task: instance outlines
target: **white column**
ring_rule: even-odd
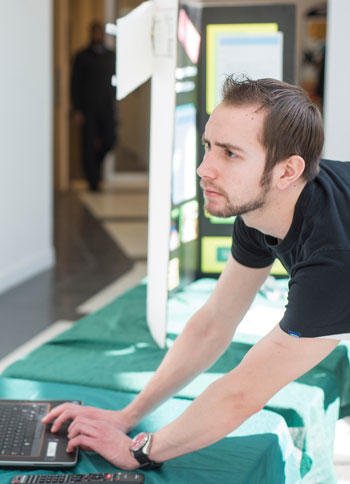
[[[0,251],[0,292],[22,282],[27,279],[48,268],[54,263],[54,254],[52,230],[53,216],[53,186],[52,179],[53,157],[52,125],[53,121],[53,97],[52,93],[53,75],[52,41],[53,37],[52,24],[52,0],[0,0],[0,51],[1,65],[0,88],[0,164],[1,168],[0,187],[0,224],[1,228]]]

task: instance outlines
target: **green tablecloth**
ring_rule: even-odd
[[[211,484],[215,482],[222,483],[249,484],[295,484],[300,482],[300,476],[294,452],[294,447],[287,427],[282,417],[270,411],[263,410],[248,420],[226,438],[207,448],[165,463],[160,471],[146,472],[145,484]],[[15,399],[19,398],[38,399],[44,398],[82,400],[87,405],[92,405],[102,408],[117,409],[126,405],[135,395],[124,392],[118,392],[75,385],[0,378],[0,397]],[[173,398],[163,405],[140,424],[133,433],[145,430],[153,432],[183,412],[190,402]],[[98,455],[81,451],[77,466],[66,473],[88,473],[111,472],[116,470],[113,466]],[[19,471],[2,469],[0,473],[0,484],[8,483]],[[27,473],[51,473],[46,470],[31,471]]]
[[[4,376],[84,385],[128,392],[139,392],[153,374],[166,352],[156,346],[147,328],[146,321],[146,284],[141,284],[99,311],[84,318],[70,329],[34,351],[27,357],[14,363],[4,372]],[[301,453],[301,472],[305,482],[329,484],[336,481],[332,463],[332,453],[335,423],[339,415],[350,415],[349,343],[342,343],[324,360],[315,368],[277,393],[268,403],[267,408],[282,415],[290,428],[294,443]],[[168,347],[172,343],[186,320],[207,299],[216,282],[207,278],[191,284],[183,291],[173,296],[169,303],[169,324]],[[259,339],[259,335],[242,335],[241,342],[238,334],[226,352],[215,365],[180,392],[177,397],[194,398],[215,379],[235,367],[254,343]],[[277,302],[258,294],[253,306],[263,309],[282,303],[281,297]],[[286,282],[280,281],[281,288],[286,287]]]

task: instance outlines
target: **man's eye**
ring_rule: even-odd
[[[229,150],[225,150],[226,157],[227,155],[229,158],[233,158],[236,157],[236,154],[232,152]]]
[[[205,152],[207,152],[209,150],[210,146],[208,142],[203,142],[203,144]]]

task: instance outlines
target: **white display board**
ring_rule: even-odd
[[[174,144],[172,170],[172,199],[173,205],[177,205],[187,200],[190,200],[196,196],[196,162],[197,158],[196,151],[197,138],[196,125],[196,109],[194,105],[190,103],[176,107],[174,117],[175,117],[174,126]]]
[[[219,79],[218,85],[222,85],[228,72],[240,72],[245,73],[253,79],[272,77],[278,79],[282,79],[283,67],[283,32],[276,32],[268,35],[262,35],[257,33],[235,34],[224,34],[218,38],[217,59],[217,75]]]
[[[151,92],[151,123],[150,142],[149,205],[148,250],[147,262],[148,266],[147,319],[151,334],[159,346],[164,347],[166,339],[167,315],[168,281],[169,249],[170,239],[171,185],[171,167],[172,163],[174,132],[176,47],[176,39],[178,4],[178,0],[154,0],[155,10],[155,27],[154,31],[155,47]]]
[[[283,33],[278,30],[278,23],[242,23],[238,24],[208,24],[207,29],[207,113],[211,113],[216,105],[221,102],[221,87],[227,75],[231,73],[241,74],[253,79],[269,77],[282,80],[283,76]]]
[[[146,1],[126,15],[117,20],[116,25],[116,33],[117,37],[116,48],[116,77],[117,99],[121,100],[150,78],[153,72],[153,56],[152,33],[154,18],[154,1]]]
[[[170,233],[171,190],[171,173],[174,137],[175,82],[178,0],[155,0],[145,2],[125,16],[117,20],[115,24],[107,24],[105,32],[116,36],[116,75],[112,81],[117,88],[117,100],[122,99],[151,77],[151,115],[150,138],[149,200],[147,271],[148,278],[147,295],[147,320],[152,336],[159,346],[164,347],[166,341],[167,319],[168,279]]]

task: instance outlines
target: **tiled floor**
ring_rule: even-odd
[[[106,287],[81,305],[77,307],[77,312],[83,314],[88,314],[96,311],[103,307],[127,290],[133,287],[146,276],[147,270],[146,262],[135,262],[134,266],[127,272],[111,284]]]
[[[147,222],[138,221],[138,222],[130,221],[132,222],[123,222],[109,222],[103,223],[103,226],[113,239],[117,242],[128,257],[135,258],[142,258],[146,259],[147,253]]]
[[[80,198],[95,217],[99,219],[114,219],[118,218],[147,217],[148,211],[148,204],[147,195],[144,191],[140,193],[140,189],[125,192],[112,189],[104,192],[98,193],[81,192]],[[129,202],[132,198],[132,203]]]
[[[92,194],[84,190],[77,190],[56,196],[54,224],[55,228],[54,242],[57,262],[55,267],[0,295],[0,308],[2,331],[0,342],[0,358],[4,357],[58,321],[77,321],[90,306],[97,307],[100,292],[104,303],[107,294],[110,299],[123,292],[123,288],[134,286],[146,273],[147,210],[148,206],[148,177],[139,173],[132,177],[121,177],[115,184],[106,187],[104,193]],[[104,222],[108,225],[113,236],[103,227]],[[131,226],[133,231],[128,231]]]
[[[55,243],[58,263],[54,270],[46,272],[10,291],[0,296],[0,310],[2,317],[2,337],[0,344],[0,372],[13,361],[67,328],[83,315],[96,311],[125,291],[138,283],[146,274],[147,226],[148,203],[147,196],[147,178],[141,174],[120,177],[115,184],[106,187],[102,193],[92,194],[80,189],[56,199],[55,230]],[[334,450],[334,461],[339,484],[350,484],[350,418],[338,421]]]

